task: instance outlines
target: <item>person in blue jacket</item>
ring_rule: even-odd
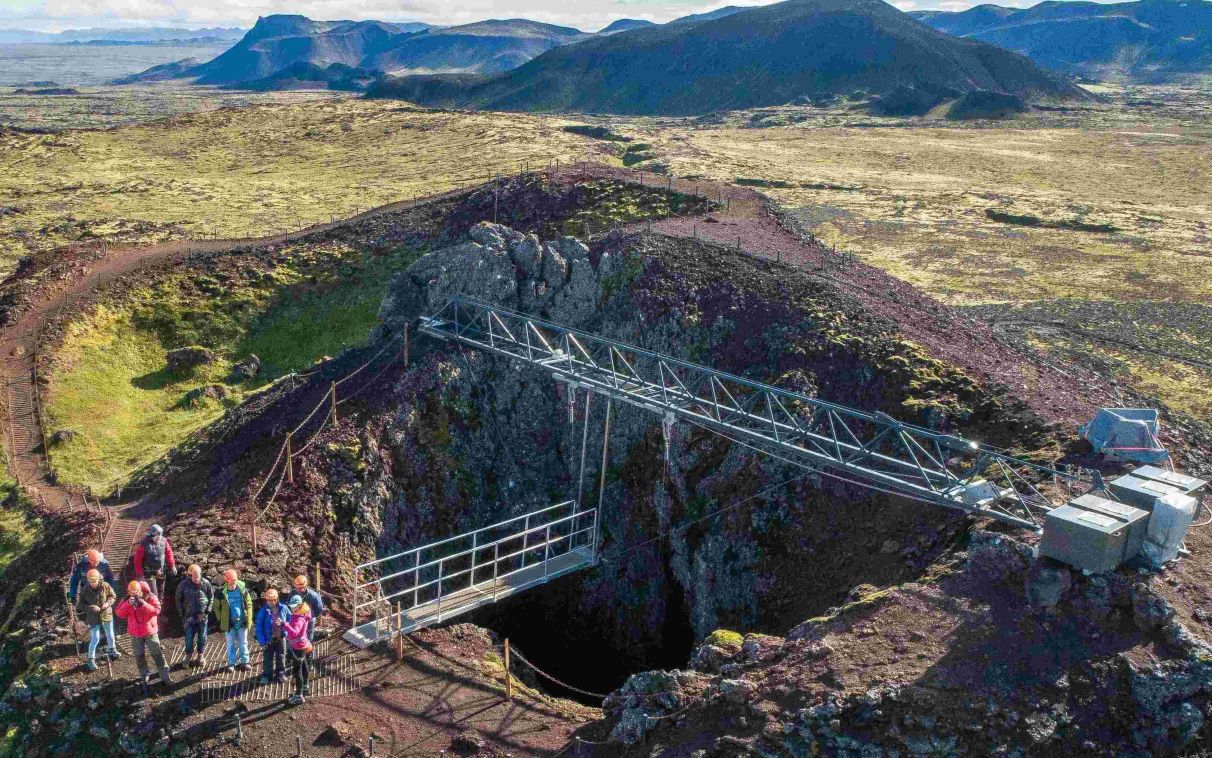
[[[255,631],[257,640],[263,647],[263,673],[259,680],[262,685],[285,680],[285,624],[290,618],[290,610],[286,604],[279,602],[279,592],[271,587],[263,593],[264,604],[258,612],[255,621]]]
[[[109,565],[102,552],[96,549],[89,549],[76,565],[70,578],[69,585],[69,599],[74,604],[76,599],[78,590],[89,571],[94,569],[100,572],[102,578],[111,588],[115,588],[115,579]]]

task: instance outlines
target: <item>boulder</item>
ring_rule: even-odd
[[[348,722],[343,720],[339,720],[329,724],[320,734],[316,739],[313,744],[320,746],[339,747],[348,744],[351,740],[353,736],[353,726]]]
[[[176,374],[191,371],[197,367],[213,363],[215,359],[214,352],[204,347],[194,345],[175,349],[167,352],[167,367],[170,372]]]
[[[261,368],[261,362],[258,356],[251,354],[233,366],[231,372],[231,380],[236,383],[252,380],[258,375]]]
[[[451,742],[451,750],[457,754],[462,755],[472,755],[477,754],[485,749],[486,744],[482,738],[473,733],[464,732],[455,736]]]
[[[222,386],[213,384],[201,386],[187,392],[180,403],[184,407],[193,408],[199,406],[207,399],[221,401],[227,397],[227,390]]]
[[[79,433],[72,429],[67,428],[54,431],[49,438],[52,445],[60,445],[71,441],[78,437]]]
[[[1058,605],[1063,595],[1070,587],[1072,583],[1071,574],[1067,568],[1042,561],[1038,561],[1031,566],[1025,581],[1025,590],[1028,602],[1031,607],[1037,609],[1050,609]]]

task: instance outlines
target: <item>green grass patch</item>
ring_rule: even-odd
[[[628,167],[656,158],[656,154],[652,152],[651,145],[644,143],[633,143],[628,146],[622,157],[622,162],[624,166]]]
[[[200,269],[172,272],[145,286],[130,291],[69,326],[52,372],[47,409],[51,430],[72,429],[74,437],[53,447],[53,463],[60,481],[88,486],[100,494],[121,488],[134,472],[160,457],[194,431],[218,418],[226,409],[274,379],[307,366],[346,347],[363,344],[377,322],[377,311],[392,273],[406,267],[418,254],[407,250],[374,251],[358,249],[342,243],[291,246],[255,265],[237,265],[226,259]],[[213,363],[175,374],[166,368],[167,351],[189,345],[205,346],[217,356]],[[232,365],[253,353],[263,361],[257,378],[242,383],[231,379]],[[186,393],[207,385],[220,385],[225,397],[186,401]]]
[[[39,523],[32,517],[26,502],[16,482],[9,473],[4,456],[0,455],[0,578],[9,564],[29,550],[40,537]]]
[[[606,180],[584,182],[576,187],[575,210],[561,222],[549,224],[541,230],[541,236],[582,235],[587,227],[592,234],[616,224],[626,224],[649,219],[655,220],[674,216],[704,213],[719,206],[705,199],[678,192],[668,192],[665,187],[637,186]]]
[[[728,648],[739,648],[742,646],[744,639],[740,633],[734,631],[723,629],[717,629],[707,636],[704,642],[717,647]]]

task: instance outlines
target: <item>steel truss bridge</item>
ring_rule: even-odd
[[[1039,530],[1042,513],[1060,505],[1038,488],[1047,481],[1070,488],[1086,486],[1077,475],[1044,467],[963,438],[898,421],[884,413],[858,410],[681,360],[528,316],[468,296],[455,296],[436,314],[421,319],[420,330],[429,336],[459,343],[543,369],[569,385],[663,415],[666,429],[675,420],[688,421],[783,460],[821,472],[845,475],[848,481],[973,514],[984,515],[1015,526]]]
[[[1058,505],[1039,488],[1049,481],[1059,501],[1086,484],[1077,476],[1034,464],[964,438],[900,422],[884,413],[851,408],[695,364],[521,314],[470,297],[456,296],[434,315],[421,319],[420,331],[435,338],[458,343],[545,370],[574,390],[587,390],[577,498],[460,535],[375,560],[354,568],[353,626],[344,637],[358,647],[433,624],[598,562],[599,509],[579,510],[584,481],[590,398],[596,393],[608,398],[598,505],[604,488],[612,402],[617,401],[660,414],[665,434],[667,456],[671,424],[682,419],[777,459],[857,485],[1039,531],[1042,514]],[[569,395],[570,421],[574,420],[574,393]]]

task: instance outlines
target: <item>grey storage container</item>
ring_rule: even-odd
[[[1044,531],[1040,546],[1040,554],[1063,562],[1082,570],[1097,573],[1111,570],[1139,554],[1147,530],[1149,515],[1147,511],[1087,494],[1049,512],[1045,518]]]
[[[1119,501],[1151,512],[1156,499],[1163,496],[1173,494],[1185,494],[1178,488],[1159,481],[1139,478],[1130,474],[1120,477],[1108,483],[1108,488],[1111,494]]]
[[[1182,494],[1189,495],[1206,486],[1208,482],[1191,476],[1150,465],[1140,467],[1131,472],[1131,476],[1139,478],[1162,483],[1178,488]]]

